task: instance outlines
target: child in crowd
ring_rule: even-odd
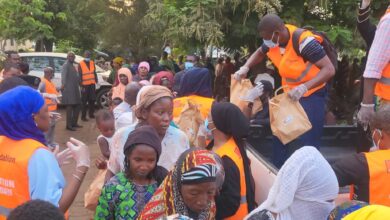
[[[133,132],[129,134],[128,138],[124,147],[125,161],[124,172],[120,172],[110,179],[103,188],[95,214],[95,220],[106,219],[136,219],[145,206],[153,195],[155,191],[166,175],[166,171],[157,166],[157,162],[161,153],[161,140],[156,130],[152,126],[146,125],[136,128]]]
[[[96,124],[101,134],[97,137],[97,142],[100,148],[102,154],[104,158],[108,160],[110,156],[112,138],[115,132],[115,122],[113,113],[108,110],[102,109],[97,112],[96,117]]]
[[[59,208],[48,202],[38,199],[36,200],[31,200],[27,202],[20,205],[11,211],[11,212],[7,219],[10,220],[65,220],[64,216],[59,209]]]
[[[120,105],[123,101],[121,98],[117,97],[115,98],[111,101],[110,108],[111,113],[118,105]]]

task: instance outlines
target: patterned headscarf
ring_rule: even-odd
[[[147,220],[157,219],[166,216],[177,214],[188,216],[188,209],[183,200],[180,190],[184,182],[187,184],[195,184],[204,181],[216,181],[218,188],[218,184],[223,184],[219,181],[220,177],[219,174],[223,170],[220,159],[217,155],[210,151],[193,148],[183,153],[178,160],[174,168],[169,173],[152,198],[145,207],[138,219]],[[215,219],[216,209],[214,200],[209,202],[208,208],[200,213],[198,219],[201,220],[208,220]]]

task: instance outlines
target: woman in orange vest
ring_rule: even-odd
[[[325,99],[327,95],[326,84],[335,74],[335,67],[326,52],[322,44],[325,40],[321,36],[317,35],[310,31],[301,29],[293,25],[285,24],[281,18],[273,14],[268,14],[262,18],[258,25],[258,30],[260,35],[263,39],[263,44],[235,74],[234,78],[239,79],[246,76],[251,67],[259,63],[267,56],[278,69],[282,80],[282,85],[287,87],[285,90],[293,101],[299,101],[306,113],[312,125],[312,129],[301,136],[297,141],[301,143],[284,146],[278,138],[274,137],[273,144],[273,162],[279,169],[287,159],[294,151],[294,146],[299,144],[299,147],[307,145],[319,148],[322,134],[325,116]],[[334,63],[337,57],[332,57]]]
[[[386,105],[378,110],[371,119],[370,123],[372,130],[373,149],[368,153],[355,153],[335,162],[332,166],[337,176],[340,187],[351,185],[350,198],[356,200],[364,201],[372,204],[376,204],[390,206],[390,124],[390,105]]]
[[[250,162],[245,149],[246,143],[244,139],[247,135],[249,131],[249,122],[238,107],[231,103],[218,103],[214,102],[211,109],[211,113],[206,121],[206,126],[211,132],[214,140],[207,146],[222,158],[222,162],[225,172],[225,179],[221,190],[216,197],[216,204],[217,210],[216,219],[242,219],[255,208],[254,185],[250,169]]]
[[[0,94],[0,220],[6,219],[12,209],[29,200],[36,199],[41,199],[50,202],[56,206],[58,206],[63,213],[67,211],[76,196],[84,177],[88,170],[90,162],[89,151],[87,146],[78,140],[71,138],[67,145],[68,149],[55,156],[45,145],[46,141],[43,132],[48,130],[50,120],[47,107],[44,103],[43,97],[35,90],[26,86],[19,86]],[[71,154],[76,161],[76,166],[70,179],[66,183],[60,167],[64,160],[68,159]]]

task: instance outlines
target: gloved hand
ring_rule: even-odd
[[[76,162],[76,167],[78,167],[85,166],[89,168],[90,166],[90,152],[88,146],[87,146],[82,142],[74,138],[70,138],[70,141],[67,142],[67,145],[70,150],[72,153],[73,157]]]
[[[255,99],[260,97],[263,93],[263,87],[264,87],[262,83],[260,81],[256,86],[248,91],[244,97],[241,97],[241,100],[251,102],[253,103]]]
[[[57,160],[60,167],[63,165],[68,164],[71,162],[69,161],[72,157],[72,153],[69,148],[66,149],[60,152],[59,151],[59,145],[56,145],[55,149],[53,150],[53,154],[54,154]]]
[[[288,92],[288,96],[294,101],[298,101],[308,90],[307,87],[303,84],[300,85],[294,88]]]
[[[357,115],[358,122],[364,127],[364,130],[367,130],[368,125],[371,118],[374,114],[375,111],[374,108],[375,105],[373,104],[365,104],[361,103],[361,107]]]
[[[42,93],[42,96],[45,98],[51,99],[53,101],[57,103],[61,103],[60,102],[57,95],[53,94],[46,93]]]
[[[239,81],[244,78],[246,78],[247,74],[248,73],[250,69],[248,67],[244,66],[242,66],[239,70],[235,72],[233,78]]]

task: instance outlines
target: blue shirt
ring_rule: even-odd
[[[58,163],[53,153],[45,149],[39,149],[34,152],[29,161],[28,166],[29,186],[29,190],[31,199],[40,199],[49,202],[58,207],[60,200],[62,196],[62,191],[65,186],[66,182]]]

